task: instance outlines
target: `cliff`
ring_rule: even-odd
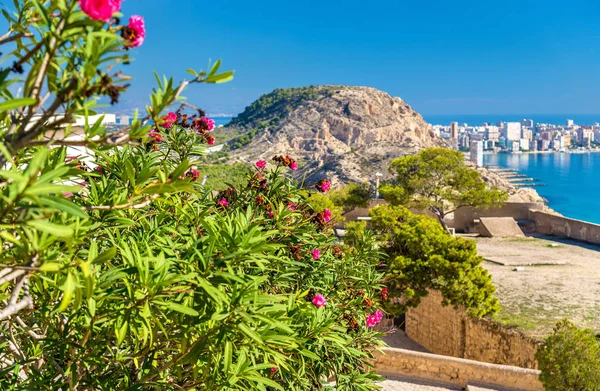
[[[323,86],[292,89],[279,89],[263,96],[249,107],[220,132],[228,138],[233,159],[252,163],[258,159],[269,159],[278,154],[287,154],[298,160],[300,167],[296,175],[310,183],[328,177],[333,183],[374,180],[374,174],[378,171],[388,177],[387,168],[392,159],[407,154],[412,154],[423,148],[446,145],[443,140],[435,136],[429,124],[403,100],[376,89],[367,87]]]

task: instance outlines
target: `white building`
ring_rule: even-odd
[[[483,165],[483,142],[481,141],[471,141],[470,146],[470,161],[477,165],[477,167],[482,167]]]
[[[519,140],[519,146],[520,150],[529,151],[530,149],[530,140],[528,139],[523,138]]]
[[[508,122],[504,124],[503,132],[504,137],[508,140],[515,141],[521,139],[521,123],[519,122]]]
[[[93,126],[103,117],[101,125],[112,125],[117,124],[116,118],[116,114],[99,114],[97,115],[91,115],[87,117],[89,126]],[[84,126],[86,122],[86,117],[82,116],[75,116],[75,121],[74,126]]]
[[[568,119],[566,121],[566,126],[569,127],[573,127],[574,125],[574,120]]]

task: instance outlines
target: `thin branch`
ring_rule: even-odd
[[[0,38],[0,45],[8,43],[19,39],[24,37],[27,38],[33,37],[34,35],[30,33],[21,33],[11,36],[9,35],[13,32],[11,31],[1,37]]]
[[[155,194],[145,199],[141,202],[137,203],[133,202],[126,204],[119,205],[115,205],[93,206],[83,207],[84,210],[89,211],[97,210],[102,211],[116,210],[131,209],[140,209],[150,205],[152,201],[160,196],[160,194]]]
[[[22,300],[17,303],[13,305],[9,305],[3,309],[0,313],[0,320],[6,319],[11,316],[32,305],[33,305],[33,300],[30,296],[22,297]]]
[[[1,285],[12,280],[21,276],[27,273],[26,271],[22,270],[16,270],[1,278],[0,279],[0,285]]]
[[[6,271],[10,272],[10,270],[15,270],[36,271],[40,271],[40,268],[38,267],[26,266],[14,265],[0,264],[0,268],[4,268],[3,269],[0,273],[0,277],[8,273]],[[5,272],[4,273],[4,274],[1,273]]]

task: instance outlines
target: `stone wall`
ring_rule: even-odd
[[[382,375],[406,377],[418,380],[432,381],[464,387],[471,385],[487,386],[491,387],[499,386],[503,389],[512,389],[526,391],[543,391],[543,387],[538,379],[540,372],[536,370],[486,363],[407,350],[390,348],[385,348],[382,353],[376,353],[375,370]]]
[[[529,210],[540,210],[544,207],[542,203],[527,203],[507,202],[501,208],[480,209],[476,209],[469,207],[460,208],[454,212],[454,220],[450,223],[452,228],[455,228],[457,232],[464,232],[474,221],[476,219],[483,217],[511,217],[516,220],[529,220]]]
[[[428,296],[423,298],[418,307],[410,309],[406,315],[406,331],[407,335],[433,353],[491,363],[516,366],[523,368],[537,368],[535,353],[539,342],[529,338],[513,330],[507,329],[487,320],[470,317],[463,308],[456,309],[452,306],[442,306],[442,295],[436,291],[432,291]]]
[[[535,225],[535,231],[543,234],[569,238],[596,244],[600,244],[600,225],[546,213],[541,211],[533,210],[529,210],[529,219],[533,221]]]

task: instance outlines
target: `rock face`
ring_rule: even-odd
[[[258,159],[270,159],[277,154],[287,154],[298,160],[300,167],[296,175],[310,183],[326,177],[335,183],[353,181],[361,182],[374,180],[377,171],[389,176],[387,169],[391,160],[403,155],[416,153],[419,149],[435,146],[447,146],[443,140],[435,136],[429,124],[403,100],[376,89],[367,87],[324,86],[295,89],[298,94],[310,94],[311,99],[301,99],[281,89],[261,97],[263,109],[259,110],[251,106],[234,120],[227,131],[240,135],[252,134],[251,142],[232,152],[233,159],[252,162]],[[287,93],[287,103],[269,95]],[[263,107],[273,101],[272,107]]]

